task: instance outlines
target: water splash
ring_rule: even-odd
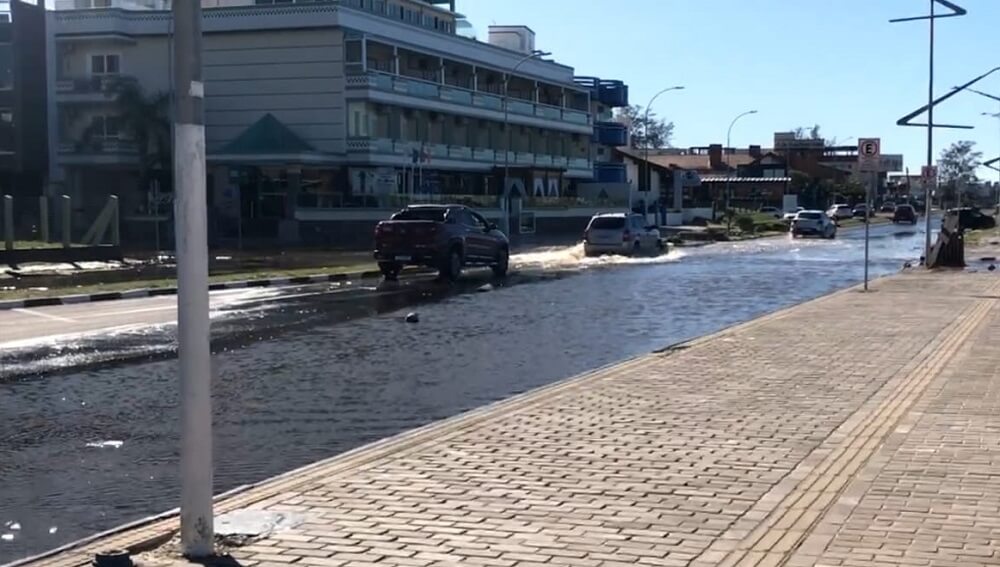
[[[529,252],[512,255],[511,262],[514,267],[520,269],[530,268],[559,269],[583,268],[605,266],[656,264],[675,262],[686,256],[686,252],[673,247],[667,254],[644,256],[607,255],[595,257],[585,256],[583,243],[579,243],[573,246],[546,248]]]

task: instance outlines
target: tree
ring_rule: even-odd
[[[644,108],[638,105],[633,105],[617,110],[615,120],[628,126],[630,138],[630,146],[637,149],[646,148],[654,149],[670,147],[674,128],[674,124],[665,120],[657,118],[655,112],[650,111],[647,119]]]
[[[810,128],[798,127],[792,130],[795,139],[821,140],[820,126],[816,124]]]
[[[979,182],[976,172],[981,163],[982,153],[974,149],[975,141],[957,141],[941,152],[938,162],[938,178],[942,191],[942,199],[953,201],[962,189]]]
[[[134,81],[119,80],[108,85],[107,91],[114,96],[117,113],[117,123],[120,133],[134,144],[139,154],[138,169],[139,186],[143,190],[148,189],[152,180],[157,176],[171,170],[171,127],[169,115],[170,94],[163,92],[148,94]],[[104,141],[99,136],[105,125],[94,120],[82,134],[80,144],[93,147]]]

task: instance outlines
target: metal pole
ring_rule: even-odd
[[[865,235],[864,258],[864,290],[868,292],[869,286],[869,257],[870,237],[871,199],[872,187],[875,173],[870,173],[868,177],[868,183],[866,183],[865,220]]]
[[[48,242],[50,238],[49,221],[48,200],[48,196],[39,196],[39,221],[40,237],[43,242]]]
[[[727,131],[726,146],[724,150],[726,154],[726,164],[728,170],[730,163],[731,132],[736,122],[741,118],[747,115],[755,114],[758,110],[750,110],[740,114],[733,119]],[[731,235],[732,216],[729,211],[731,198],[731,180],[732,174],[727,171],[726,190],[725,212],[727,220],[727,235]]]
[[[72,204],[71,197],[68,195],[62,195],[61,212],[61,236],[63,248],[69,248],[71,244]]]
[[[5,249],[11,252],[14,248],[14,226],[13,203],[13,196],[9,195],[3,195],[3,219],[4,231]]]
[[[530,59],[550,55],[550,53],[536,50],[520,59],[514,66],[509,73],[505,73],[504,84],[503,102],[504,116],[503,120],[505,135],[505,148],[504,163],[503,186],[500,193],[502,201],[501,209],[505,212],[502,224],[505,233],[510,237],[510,224],[509,226],[510,214],[508,208],[509,157],[512,138],[509,125],[509,99],[508,95],[509,83],[511,76],[525,62]]]
[[[178,283],[178,348],[181,390],[181,454],[180,459],[181,493],[180,519],[182,552],[186,557],[199,558],[212,555],[214,534],[212,501],[213,487],[211,386],[206,189],[205,141],[201,48],[201,5],[195,1],[175,1],[173,5],[174,41],[175,145],[174,160],[175,200],[174,204]]]
[[[120,213],[120,209],[119,198],[115,195],[110,196],[112,204],[111,237],[111,241],[114,246],[121,246],[120,237],[120,221],[119,217]]]
[[[651,189],[651,167],[649,161],[649,152],[650,142],[648,130],[649,126],[649,112],[652,105],[660,95],[670,91],[683,89],[683,86],[674,86],[663,89],[655,94],[650,100],[645,108],[643,125],[644,135],[644,161],[645,173],[643,176],[645,179],[645,186],[647,195],[646,199],[648,200]],[[647,201],[645,205],[646,210],[643,211],[644,219],[647,219],[649,204]],[[630,191],[629,212],[631,212],[631,189]]]
[[[935,0],[929,0],[930,5],[929,34],[929,67],[928,102],[926,165],[929,169],[933,166],[933,136],[934,94],[934,58]],[[927,183],[925,189],[925,248],[924,253],[925,265],[930,256],[931,244],[931,184]]]

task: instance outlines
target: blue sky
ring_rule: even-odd
[[[484,42],[489,24],[524,24],[536,31],[536,47],[553,53],[554,60],[573,66],[577,74],[622,79],[630,86],[630,103],[644,105],[655,92],[670,85],[684,85],[687,90],[662,94],[652,109],[675,124],[674,146],[682,147],[725,142],[726,129],[734,116],[751,108],[760,113],[741,119],[733,131],[733,146],[770,145],[773,132],[817,124],[826,138],[882,137],[883,153],[902,153],[912,173],[918,173],[926,154],[926,129],[895,126],[896,119],[927,102],[928,22],[888,23],[890,18],[927,14],[927,0],[457,0],[457,10],[467,16]],[[969,11],[965,17],[936,20],[936,95],[1000,65],[1000,0],[956,0]],[[972,131],[935,129],[934,155],[955,140],[972,139],[988,159],[1000,154],[1000,120],[980,115],[983,111],[1000,112],[1000,103],[964,92],[937,107],[935,120],[976,126]],[[975,85],[986,92],[1000,96],[999,72]]]

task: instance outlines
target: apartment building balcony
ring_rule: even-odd
[[[84,144],[72,142],[60,142],[58,148],[59,160],[62,165],[134,165],[138,163],[139,154],[137,145],[133,141],[125,139],[105,138],[107,139],[96,139]]]
[[[350,160],[406,167],[417,165],[424,168],[443,167],[483,171],[506,165],[513,167],[536,167],[550,169],[563,169],[571,177],[591,177],[593,164],[589,159],[569,157],[519,151],[508,151],[489,149],[447,144],[421,144],[417,142],[379,138],[347,138],[347,152]],[[415,151],[425,156],[418,164],[414,164],[413,155]]]
[[[116,85],[127,83],[134,84],[138,80],[134,77],[123,75],[103,75],[101,76],[75,77],[66,77],[57,79],[55,92],[57,102],[61,103],[80,104],[110,102],[115,99],[114,89]]]
[[[574,82],[578,85],[586,88],[591,91],[591,98],[609,107],[624,107],[629,105],[628,88],[622,80],[612,80],[600,79],[596,77],[589,77],[581,76],[574,78]]]
[[[599,144],[611,146],[624,146],[628,144],[628,129],[626,125],[615,122],[595,122],[593,141]]]
[[[622,163],[596,163],[593,167],[593,178],[594,182],[603,183],[627,183],[628,179],[626,165]]]
[[[473,90],[436,82],[377,71],[370,72],[346,76],[346,87],[348,96],[359,91],[367,91],[366,97],[377,102],[417,107],[473,117],[504,120],[504,97],[500,94]],[[507,118],[510,123],[559,129],[583,133],[591,133],[591,117],[587,112],[508,97]]]

